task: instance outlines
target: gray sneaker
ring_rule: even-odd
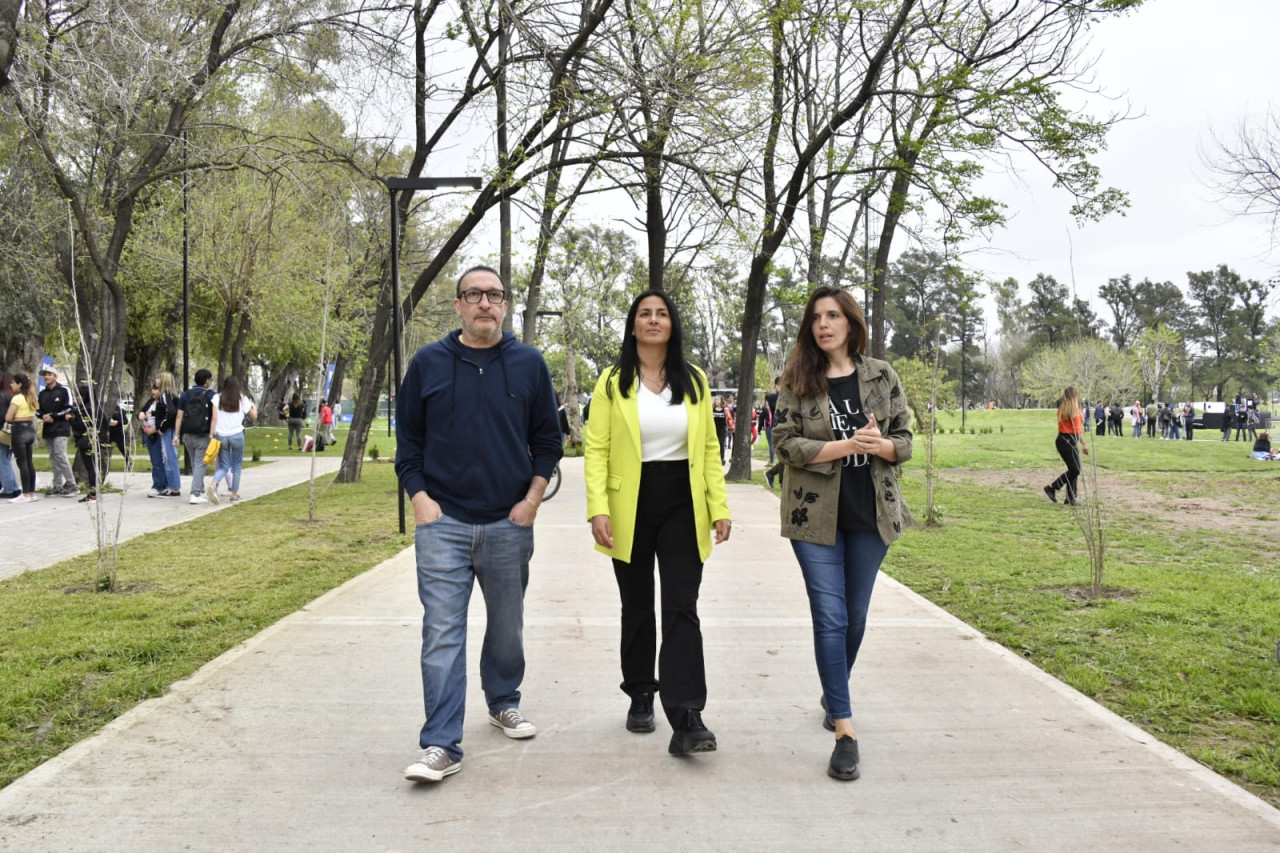
[[[443,748],[436,746],[430,746],[424,750],[421,756],[404,771],[405,779],[421,782],[435,782],[443,780],[446,776],[456,773],[461,769],[461,759],[455,760]]]
[[[514,739],[523,739],[533,737],[537,732],[536,726],[522,715],[518,708],[510,707],[489,716],[491,724],[502,729],[503,733],[508,737]]]

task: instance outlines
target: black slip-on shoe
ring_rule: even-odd
[[[626,721],[626,730],[635,733],[650,733],[655,731],[654,704],[654,693],[642,693],[632,698]]]
[[[716,739],[713,733],[708,730],[702,722],[699,711],[690,709],[683,712],[679,725],[675,728],[669,746],[669,753],[675,755],[715,751],[717,747]]]
[[[820,697],[820,704],[824,712],[823,725],[824,729],[830,732],[835,732],[835,726],[832,718],[828,712],[827,714],[827,704],[824,696]]]
[[[828,775],[838,780],[849,781],[859,778],[859,759],[858,740],[848,735],[842,735],[836,739],[836,743],[829,762]]]
[[[1045,486],[1043,490],[1047,497],[1054,503],[1058,502],[1055,491],[1052,486]]]

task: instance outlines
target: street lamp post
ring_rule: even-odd
[[[402,373],[401,339],[403,330],[399,284],[399,261],[400,227],[398,205],[398,193],[402,191],[431,190],[448,187],[463,187],[479,191],[482,179],[466,177],[388,177],[384,179],[390,195],[391,248],[391,276],[393,308],[393,366],[392,385],[397,395]],[[399,530],[402,535],[406,532],[404,491],[398,484],[398,500]],[[389,421],[391,416],[393,399],[389,399]]]

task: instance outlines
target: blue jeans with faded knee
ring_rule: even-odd
[[[467,676],[466,651],[468,606],[475,581],[480,585],[486,608],[486,627],[480,657],[480,676],[488,710],[492,714],[519,705],[525,666],[523,643],[523,603],[534,542],[532,526],[524,527],[507,519],[485,524],[468,524],[445,515],[433,522],[417,525],[415,532],[418,590],[423,609],[421,665],[426,720],[420,732],[420,747],[439,746],[456,759],[461,759]]]
[[[801,567],[809,599],[813,625],[815,656],[828,712],[832,719],[844,719],[852,716],[849,688],[849,679],[864,635],[871,596],[878,571],[888,548],[876,531],[837,531],[835,544],[830,546],[795,540],[790,541]]]

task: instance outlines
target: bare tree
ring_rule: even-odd
[[[1260,217],[1268,223],[1273,243],[1280,234],[1280,112],[1272,107],[1264,118],[1254,121],[1242,118],[1231,138],[1225,140],[1214,134],[1213,150],[1203,157],[1211,173],[1213,182],[1222,195],[1223,200],[1243,215]]]

